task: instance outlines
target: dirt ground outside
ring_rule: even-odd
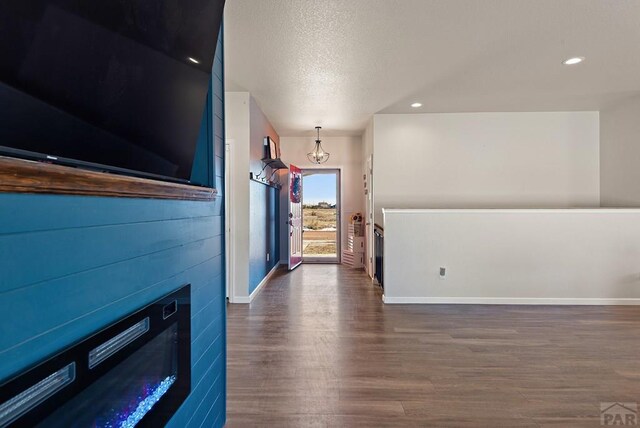
[[[318,231],[306,230],[303,235],[304,239],[312,241],[325,240],[331,240],[335,241],[337,237],[337,231]]]
[[[307,206],[303,206],[303,224],[305,229],[314,230],[323,230],[332,228],[336,229],[337,210],[334,208],[314,208]]]
[[[329,257],[333,257],[337,256],[337,247],[336,242],[337,238],[336,225],[337,212],[335,208],[326,209],[305,207],[303,211],[303,226],[304,230],[303,235],[303,255],[308,256]]]

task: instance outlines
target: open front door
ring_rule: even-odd
[[[289,250],[288,265],[290,271],[301,264],[302,260],[302,171],[294,165],[290,165],[289,172],[289,210],[288,214],[289,240]]]

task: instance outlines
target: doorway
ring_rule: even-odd
[[[302,208],[303,214],[303,262],[308,263],[340,263],[341,246],[340,195],[340,169],[303,169],[303,176]]]

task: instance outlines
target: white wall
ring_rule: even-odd
[[[640,96],[637,96],[611,108],[602,110],[600,114],[601,124],[601,206],[634,207],[640,207]]]
[[[230,195],[232,207],[232,229],[228,238],[232,241],[232,270],[230,274],[234,284],[230,298],[232,303],[237,298],[243,301],[248,298],[249,270],[249,247],[250,243],[249,234],[250,193],[249,182],[250,154],[250,94],[246,92],[225,92],[225,129],[227,142],[233,140],[233,147],[231,147],[230,178]]]
[[[261,160],[264,156],[265,152],[264,145],[264,139],[267,135],[279,145],[279,136],[262,110],[253,97],[250,97],[250,161],[250,171],[257,175],[260,172],[264,165]],[[271,174],[271,168],[267,167],[265,172],[261,175],[268,178]]]
[[[261,160],[264,154],[264,137],[269,136],[278,143],[279,137],[255,100],[248,92],[226,92],[225,112],[226,116],[226,140],[232,143],[230,169],[230,206],[228,212],[231,218],[231,230],[228,238],[231,243],[231,276],[233,284],[230,300],[233,303],[248,303],[255,294],[250,294],[251,282],[259,282],[262,278],[256,276],[266,262],[266,254],[271,251],[269,231],[273,215],[268,205],[266,196],[259,192],[251,191],[250,171],[256,174],[260,173],[263,165]],[[268,168],[261,175],[269,177],[272,171]]]
[[[386,303],[475,303],[640,304],[640,210],[575,209],[571,210],[385,210],[384,294]],[[439,277],[440,266],[447,269],[445,280]]]
[[[381,208],[500,207],[598,207],[600,202],[599,187],[599,112],[552,112],[548,113],[480,113],[381,115],[374,115],[374,194],[376,209],[376,223],[381,221]]]
[[[281,159],[287,164],[293,164],[303,169],[308,168],[323,168],[334,169],[339,168],[341,172],[341,205],[343,214],[341,219],[342,233],[342,249],[346,248],[348,220],[349,215],[354,212],[364,212],[364,202],[362,168],[362,137],[324,137],[321,133],[322,147],[331,154],[328,161],[321,165],[314,165],[309,162],[306,156],[314,147],[315,137],[280,137]],[[287,227],[281,227],[281,260],[287,260],[288,244]],[[283,224],[287,213],[286,197],[282,197],[281,215]],[[281,193],[286,196],[288,191],[285,186]],[[283,178],[281,181],[286,182]]]

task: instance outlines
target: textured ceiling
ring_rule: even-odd
[[[359,134],[374,113],[595,110],[640,92],[640,0],[227,0],[225,15],[225,51],[227,90],[250,90],[280,135],[310,135],[317,123],[326,128],[324,134]],[[572,56],[585,56],[585,63],[571,67],[562,65],[562,60]],[[414,100],[424,104],[419,110],[408,107]]]

